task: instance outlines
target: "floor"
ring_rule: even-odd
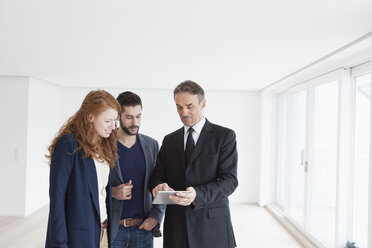
[[[282,227],[266,210],[255,205],[241,204],[232,204],[231,208],[233,225],[237,244],[240,248],[256,247],[269,248],[297,248],[302,247],[292,236],[285,231]],[[47,222],[48,206],[47,206],[24,218],[18,217],[0,217],[0,248],[40,248],[44,247]],[[154,244],[154,248],[162,248],[162,238],[156,238]]]

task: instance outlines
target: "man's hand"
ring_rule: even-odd
[[[174,191],[174,189],[170,188],[167,183],[161,183],[163,184],[158,184],[152,191],[153,197],[155,197],[156,196],[158,191]]]
[[[115,187],[112,187],[112,197],[119,200],[130,200],[132,197],[131,192],[132,194],[132,191],[133,185],[131,180],[128,180],[130,181],[124,184],[119,185]]]
[[[179,192],[174,195],[170,195],[169,198],[175,203],[182,206],[187,206],[191,204],[194,201],[196,197],[196,192],[194,188],[193,187],[189,187],[185,190],[189,192],[187,193],[181,193]]]
[[[145,229],[147,231],[151,231],[158,223],[159,222],[155,219],[151,217],[150,217],[146,219],[145,219],[141,225],[140,224],[139,229]]]

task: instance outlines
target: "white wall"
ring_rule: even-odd
[[[273,199],[272,195],[274,194],[273,189],[275,189],[275,173],[276,173],[274,164],[275,158],[274,147],[276,143],[275,140],[275,133],[273,129],[276,123],[275,122],[274,113],[275,115],[274,104],[275,98],[272,92],[267,91],[260,94],[260,161],[259,186],[259,205],[263,206],[271,202]]]
[[[207,106],[205,115],[210,121],[220,125],[228,127],[234,130],[237,136],[238,156],[238,177],[239,185],[237,189],[230,198],[231,202],[242,202],[257,203],[259,194],[259,153],[260,147],[259,132],[260,128],[259,113],[259,94],[255,92],[241,92],[233,91],[229,92],[223,91],[206,91]]]
[[[236,132],[238,145],[238,173],[239,187],[230,198],[232,202],[258,202],[259,149],[259,114],[258,93],[248,92],[206,91],[207,106],[205,111],[205,115],[211,122],[231,128]],[[117,89],[105,89],[116,97],[120,93],[126,90],[132,91],[138,94],[141,98],[143,102],[143,114],[140,132],[144,133],[157,139],[160,145],[164,136],[169,133],[181,127],[182,124],[177,113],[173,98],[172,90],[154,90],[115,88]],[[65,120],[77,111],[86,94],[92,89],[89,88],[63,88],[63,115]]]
[[[63,120],[61,116],[61,87],[35,78],[30,78],[29,85],[28,118],[27,148],[26,191],[26,201],[25,216],[45,205],[49,202],[48,194],[49,184],[49,169],[48,160],[43,156],[47,153],[47,149],[57,131],[56,128],[61,126]]]
[[[0,194],[1,198],[0,211],[0,215],[13,216],[23,216],[25,211],[26,166],[27,159],[27,119],[28,87],[28,77],[12,77],[0,76],[0,128],[1,132],[0,147],[1,160],[0,171]]]

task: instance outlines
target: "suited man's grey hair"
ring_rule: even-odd
[[[194,95],[198,95],[199,101],[199,103],[205,99],[205,93],[201,86],[198,84],[190,80],[188,80],[181,83],[175,88],[173,92],[174,96],[175,97],[177,93],[187,92],[190,94]]]

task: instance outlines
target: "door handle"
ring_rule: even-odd
[[[308,161],[305,161],[305,150],[303,149],[301,149],[301,166],[304,166],[305,173],[309,172],[308,171]]]
[[[304,151],[305,153],[304,149],[301,149],[301,166],[304,166],[305,163],[304,158],[305,160],[304,155]]]

